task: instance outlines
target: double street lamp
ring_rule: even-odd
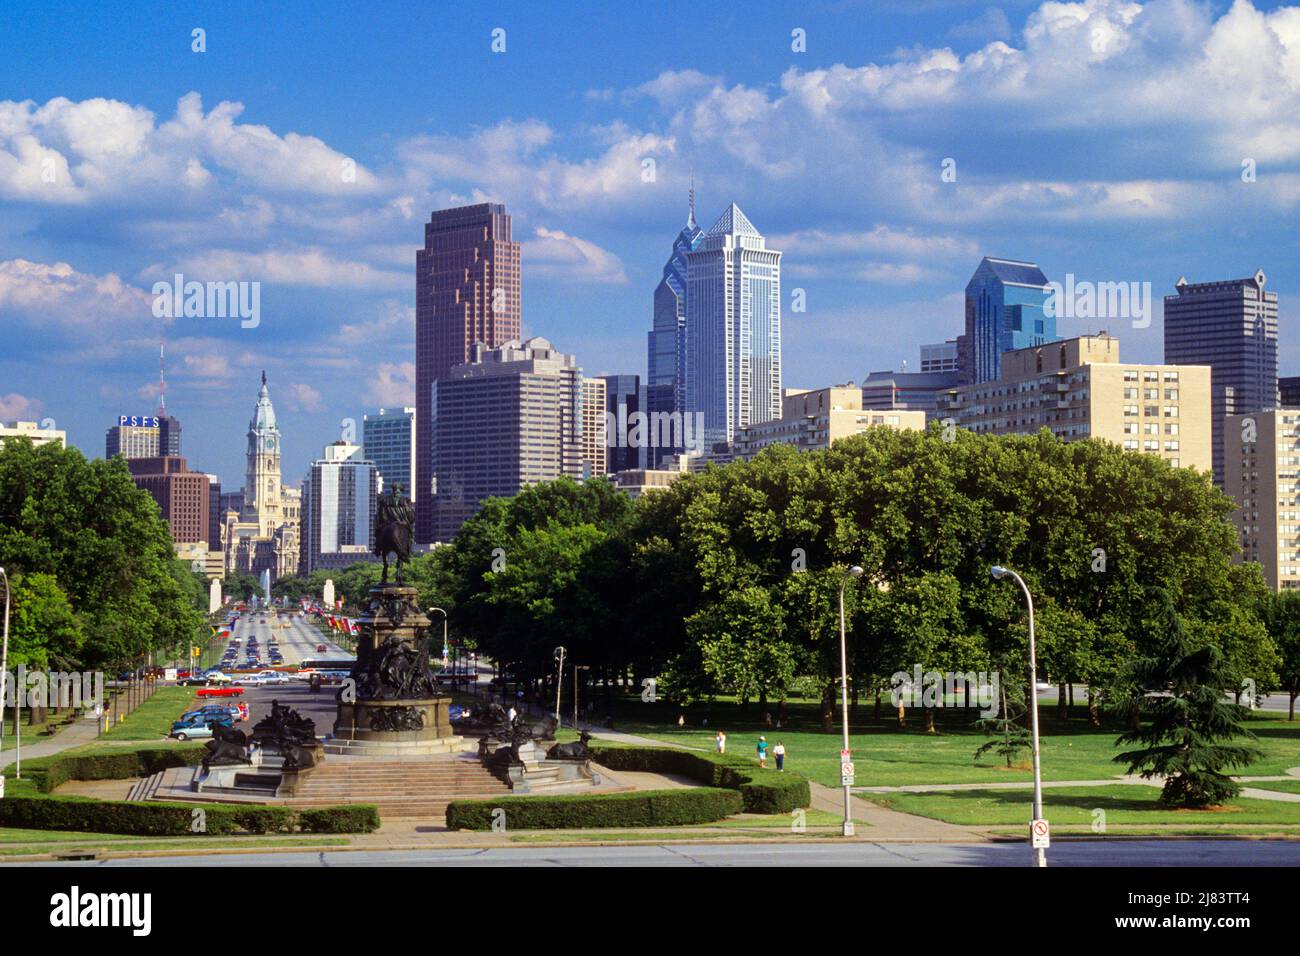
[[[845,588],[850,577],[857,579],[863,577],[864,571],[862,567],[854,565],[847,569],[840,582],[839,599],[842,717],[842,757],[846,758],[850,754],[847,658],[847,646],[844,601]],[[847,776],[843,776],[844,811],[842,829],[842,836],[853,836],[855,831],[852,816],[852,803],[851,784]]]
[[[991,568],[993,579],[1000,580],[1009,577],[1019,584],[1026,601],[1028,613],[1029,703],[1031,730],[1033,779],[1033,821],[1043,820],[1041,771],[1037,695],[1035,636],[1032,596],[1021,576],[1009,568],[996,565]],[[1031,832],[1031,845],[1035,867],[1046,867],[1045,849],[1041,847],[1032,848],[1033,836]]]

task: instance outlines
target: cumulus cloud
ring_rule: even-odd
[[[535,238],[522,243],[522,255],[530,274],[551,276],[579,281],[622,284],[628,281],[622,262],[616,255],[588,241],[561,231],[538,227],[535,231]]]
[[[97,275],[80,272],[66,262],[44,263],[13,259],[0,262],[0,311],[46,327],[71,327],[101,331],[125,323],[157,323],[152,314],[152,297],[144,290],[125,282],[114,273]]]
[[[39,399],[15,393],[0,394],[0,422],[11,422],[16,420],[39,421],[44,409],[44,403]]]
[[[167,279],[177,272],[197,281],[257,281],[281,285],[332,288],[391,289],[406,288],[412,283],[410,274],[377,269],[364,262],[343,260],[320,248],[255,252],[226,249],[205,250],[186,255],[167,265],[155,264],[142,271],[142,277],[150,279]]]
[[[394,363],[390,362],[379,362],[368,380],[367,390],[363,397],[368,404],[383,407],[401,407],[414,405],[415,391],[415,364],[411,362]]]

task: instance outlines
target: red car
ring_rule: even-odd
[[[239,696],[243,694],[243,688],[239,687],[208,687],[197,690],[197,697],[228,697]]]

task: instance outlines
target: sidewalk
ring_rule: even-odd
[[[23,761],[54,755],[62,751],[94,742],[98,734],[98,722],[93,719],[80,718],[51,737],[42,737],[30,742],[24,738],[21,749],[21,757]],[[12,767],[16,751],[12,746],[6,746],[5,750],[0,752],[0,768]],[[5,741],[7,745],[14,739],[12,735],[6,734]]]

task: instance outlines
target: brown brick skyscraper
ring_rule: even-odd
[[[511,239],[511,220],[503,204],[485,204],[435,211],[425,226],[425,247],[416,253],[416,475],[417,541],[424,544],[433,540],[432,483],[434,471],[433,444],[432,385],[450,369],[469,360],[474,342],[483,342],[489,349],[521,336],[520,245]]]

